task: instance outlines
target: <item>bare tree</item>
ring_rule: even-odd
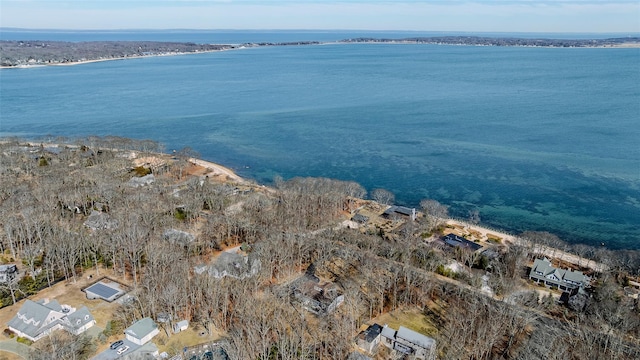
[[[377,202],[383,204],[388,205],[392,205],[395,201],[395,195],[391,192],[387,190],[379,188],[380,189],[374,189],[371,193],[371,198]]]

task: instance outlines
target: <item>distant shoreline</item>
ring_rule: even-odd
[[[125,41],[102,41],[80,42],[48,41],[0,41],[0,69],[17,68],[28,68],[44,66],[65,66],[115,60],[121,60],[151,57],[196,54],[265,46],[296,46],[311,45],[371,43],[386,44],[415,44],[461,46],[531,47],[540,48],[606,48],[610,49],[631,48],[640,48],[640,37],[634,37],[599,39],[569,39],[499,38],[472,36],[444,36],[440,37],[423,37],[392,39],[378,38],[354,38],[330,42],[308,41],[273,43],[267,42],[236,44],[197,44],[189,42]]]

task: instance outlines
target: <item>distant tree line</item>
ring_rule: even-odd
[[[396,42],[426,44],[461,45],[492,46],[518,46],[541,47],[595,47],[612,46],[629,43],[640,44],[640,37],[630,37],[597,39],[565,39],[531,38],[495,37],[465,36],[440,36],[438,37],[414,37],[397,39],[385,38],[369,38],[365,37],[341,40],[341,42],[354,43],[392,43]]]

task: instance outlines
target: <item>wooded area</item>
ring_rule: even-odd
[[[159,153],[164,149],[159,143],[111,137],[76,140],[50,139],[68,145],[29,144],[14,138],[0,143],[0,249],[3,263],[17,263],[26,275],[16,282],[0,284],[3,307],[58,281],[75,281],[88,269],[109,268],[133,288],[134,301],[122,305],[115,320],[124,325],[140,318],[170,314],[173,320],[185,319],[207,331],[225,333],[224,349],[231,359],[346,359],[354,350],[354,338],[363,326],[379,315],[400,308],[419,308],[436,330],[426,334],[436,339],[439,359],[640,359],[640,315],[638,300],[624,295],[623,288],[640,275],[640,255],[634,251],[617,251],[566,244],[552,234],[536,232],[521,234],[530,246],[497,243],[494,258],[458,249],[452,250],[424,239],[441,236],[447,208],[433,200],[422,201],[422,214],[414,221],[389,220],[399,225],[392,230],[366,230],[337,226],[365,204],[366,190],[357,183],[321,178],[277,179],[273,189],[254,184],[214,181],[206,176],[194,174],[190,150],[174,156]],[[565,250],[604,263],[609,270],[595,274],[583,307],[573,308],[558,303],[552,296],[544,297],[527,280],[528,267],[540,247]],[[306,272],[338,285],[345,302],[331,313],[321,317],[305,311],[282,293],[282,286]],[[194,267],[209,263],[220,250],[240,246],[261,264],[255,275],[237,278],[231,276],[217,277],[197,273]],[[168,241],[168,230],[177,230],[194,235],[179,241]],[[381,189],[372,194],[381,201],[393,202],[393,194]],[[443,268],[455,260],[467,270],[454,274]],[[151,175],[153,180],[140,187],[130,179]],[[482,292],[483,276],[488,275],[493,295]],[[100,213],[102,225],[88,226],[87,219]],[[67,341],[76,345],[88,341],[81,336]],[[69,347],[53,347],[46,351],[68,351]],[[152,159],[137,165],[134,159]],[[75,359],[88,357],[81,350]]]

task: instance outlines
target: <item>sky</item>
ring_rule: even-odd
[[[608,33],[640,33],[640,0],[438,0],[428,1],[406,0],[338,0],[91,0],[0,0],[0,27],[12,27],[38,29],[231,29],[263,30],[271,29],[346,30],[399,30],[422,31],[502,32]]]

